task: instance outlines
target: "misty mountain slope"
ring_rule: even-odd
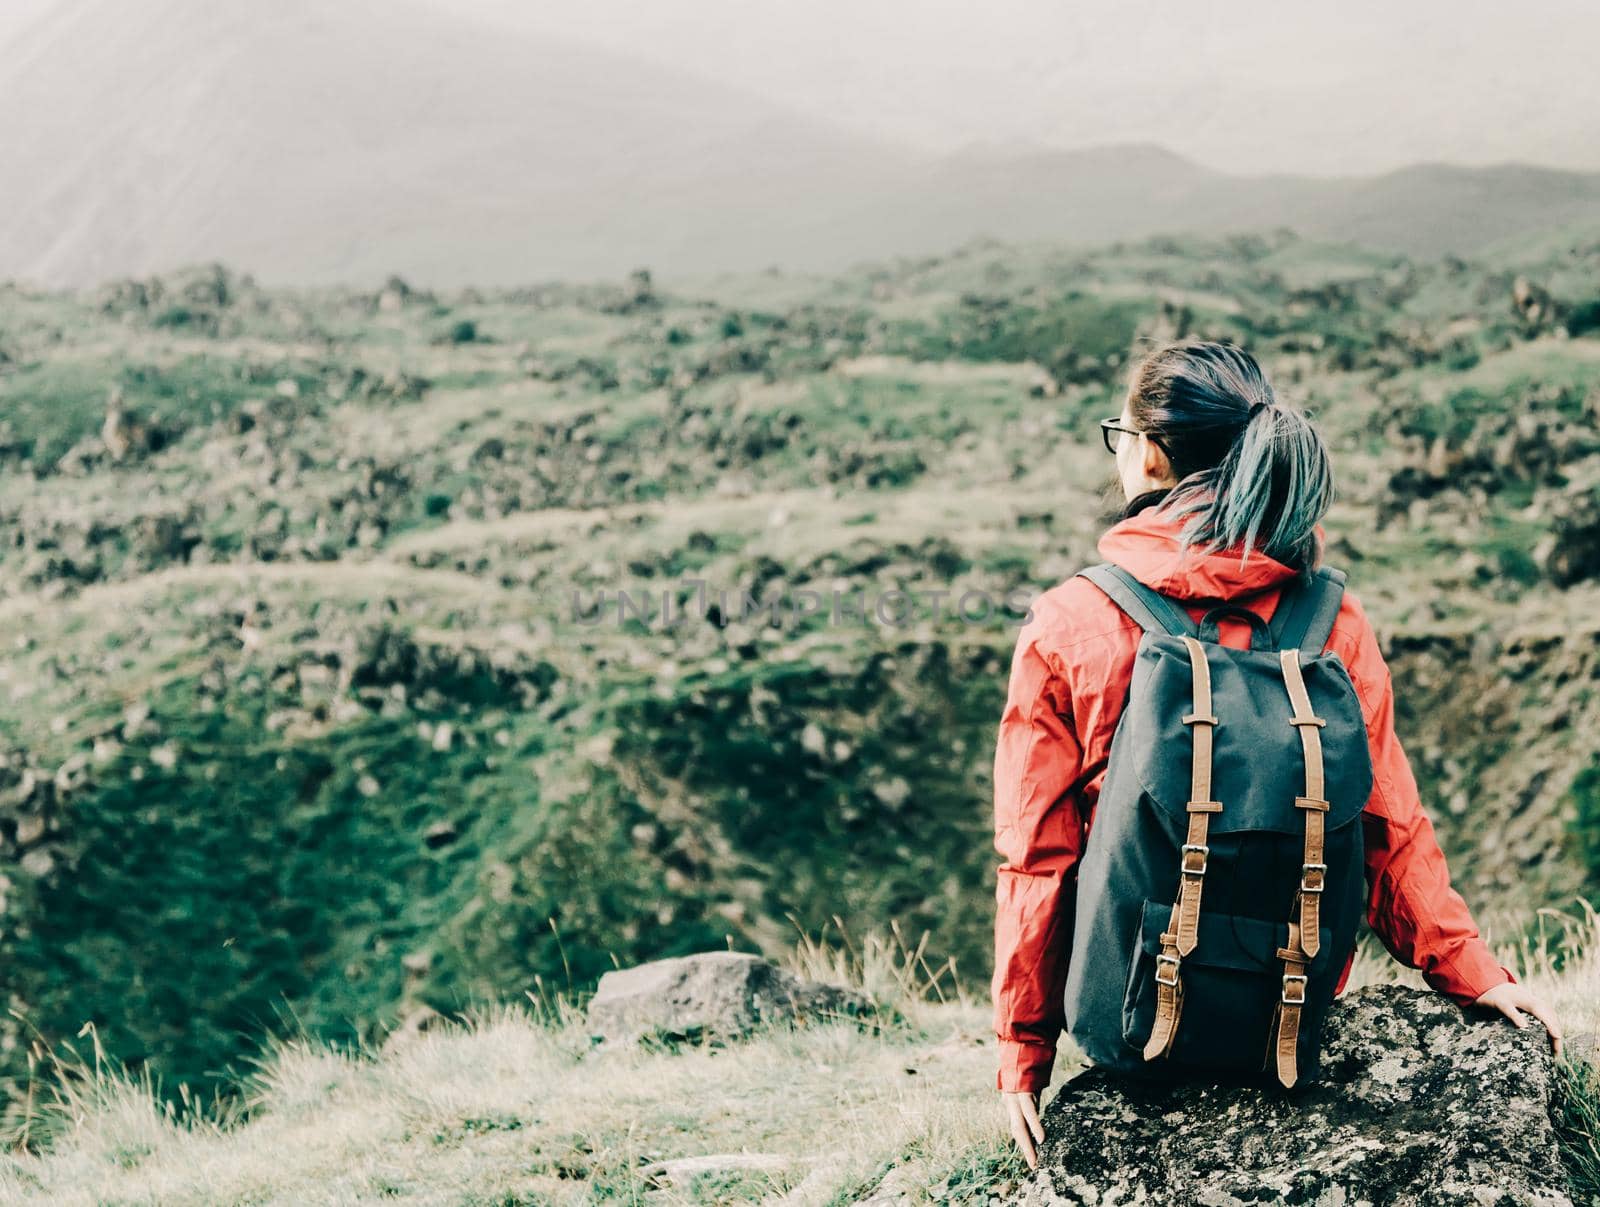
[[[1469,252],[1534,231],[1600,219],[1600,176],[1513,164],[1474,168],[1427,162],[1350,184],[1345,194],[1304,219],[1301,228],[1324,237],[1346,239],[1372,246],[1426,255]],[[1423,212],[1432,216],[1427,224],[1416,221]]]
[[[276,283],[372,283],[395,271],[430,283],[496,285],[568,277],[615,276],[641,265],[678,274],[784,267],[831,270],[862,260],[937,253],[981,235],[1086,243],[1168,232],[1226,232],[1279,226],[1412,254],[1469,253],[1484,244],[1600,214],[1600,175],[1507,166],[1475,170],[1427,165],[1362,180],[1219,173],[1145,143],[1075,151],[976,148],[945,158],[903,151],[707,81],[548,37],[518,36],[405,3],[289,1],[269,7],[217,5],[198,0],[70,0],[25,36],[0,46],[0,111],[26,115],[1,129],[0,275],[75,286],[221,259]]]
[[[607,266],[627,266],[671,237],[740,244],[738,217],[781,200],[805,213],[809,180],[836,192],[845,180],[869,184],[896,160],[889,150],[792,117],[735,93],[579,46],[525,42],[413,7],[363,0],[331,6],[300,0],[261,9],[172,0],[134,7],[103,0],[78,0],[8,50],[14,61],[0,67],[0,108],[31,115],[1,138],[9,168],[0,182],[0,204],[16,217],[0,235],[0,271],[50,281],[86,282],[203,258],[227,258],[279,279],[316,281],[404,272],[492,282],[594,270],[596,248],[613,248]],[[708,189],[721,199],[714,215],[702,213]]]
[[[1424,164],[1365,178],[1318,178],[1280,174],[1259,175],[1219,173],[1156,146],[1126,145],[1085,150],[1002,154],[974,151],[931,165],[886,208],[903,212],[902,241],[906,230],[917,231],[930,247],[980,234],[1011,239],[1070,240],[1091,243],[1169,233],[1225,234],[1288,227],[1303,235],[1411,255],[1469,254],[1499,241],[1600,217],[1600,176],[1513,164],[1482,168]]]

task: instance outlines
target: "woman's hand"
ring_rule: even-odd
[[[1562,1050],[1562,1032],[1553,1010],[1540,998],[1524,985],[1507,981],[1492,988],[1476,999],[1474,1004],[1497,1010],[1503,1014],[1518,1028],[1527,1026],[1523,1011],[1534,1016],[1544,1025],[1551,1038],[1555,1056],[1560,1057]]]
[[[1031,1170],[1037,1168],[1037,1144],[1043,1141],[1044,1135],[1038,1112],[1038,1094],[1031,1092],[1003,1092],[1002,1097],[1012,1136]]]

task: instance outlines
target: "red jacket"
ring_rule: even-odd
[[[1063,996],[1073,923],[1068,890],[1089,831],[1114,731],[1125,703],[1140,630],[1093,583],[1074,577],[1040,595],[1017,639],[995,757],[995,845],[1006,861],[998,868],[995,971],[992,988],[1001,1058],[997,1086],[1006,1091],[1041,1091],[1049,1081],[1063,1016]],[[1363,815],[1369,925],[1396,959],[1421,970],[1428,984],[1463,1005],[1512,977],[1481,940],[1465,902],[1450,885],[1448,871],[1394,727],[1391,678],[1361,604],[1348,590],[1326,648],[1341,657],[1361,700],[1373,762],[1373,787]],[[1154,589],[1183,600],[1225,599],[1260,591],[1242,603],[1270,619],[1282,583],[1294,571],[1256,551],[1243,561],[1237,552],[1178,555],[1177,521],[1146,511],[1116,524],[1100,538],[1099,553]],[[1229,618],[1219,625],[1219,640],[1238,649],[1249,644],[1249,625]],[[1197,621],[1209,605],[1184,604]],[[1351,969],[1347,959],[1335,991],[1342,991]]]

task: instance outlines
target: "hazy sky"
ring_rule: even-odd
[[[1428,159],[1478,163],[1515,160],[1600,170],[1600,75],[1593,60],[1600,43],[1600,6],[1589,0],[1342,0],[1337,4],[1292,0],[1147,0],[1141,4],[1054,0],[421,0],[466,18],[577,38],[717,80],[818,117],[939,150],[981,142],[1069,147],[1119,141],[1155,141],[1213,166],[1244,172],[1364,173]],[[0,41],[34,16],[63,0],[0,0]]]

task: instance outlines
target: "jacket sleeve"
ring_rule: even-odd
[[[1364,616],[1358,653],[1350,669],[1362,701],[1373,764],[1373,788],[1363,815],[1369,925],[1396,960],[1421,971],[1427,984],[1460,1005],[1468,1005],[1485,991],[1515,977],[1497,961],[1480,936],[1465,901],[1451,886],[1447,864],[1422,803],[1411,767],[1394,729],[1394,701],[1391,675]]]
[[[1019,634],[1009,678],[1008,696],[1000,724],[994,766],[995,846],[1005,860],[998,870],[993,998],[1000,1053],[998,1088],[1004,1091],[1042,1091],[1049,1082],[1059,1033],[1063,1025],[1063,999],[1073,916],[1074,873],[1082,843],[1080,812],[1074,796],[1083,755],[1072,721],[1067,685],[1039,644],[1039,630],[1030,622]]]

